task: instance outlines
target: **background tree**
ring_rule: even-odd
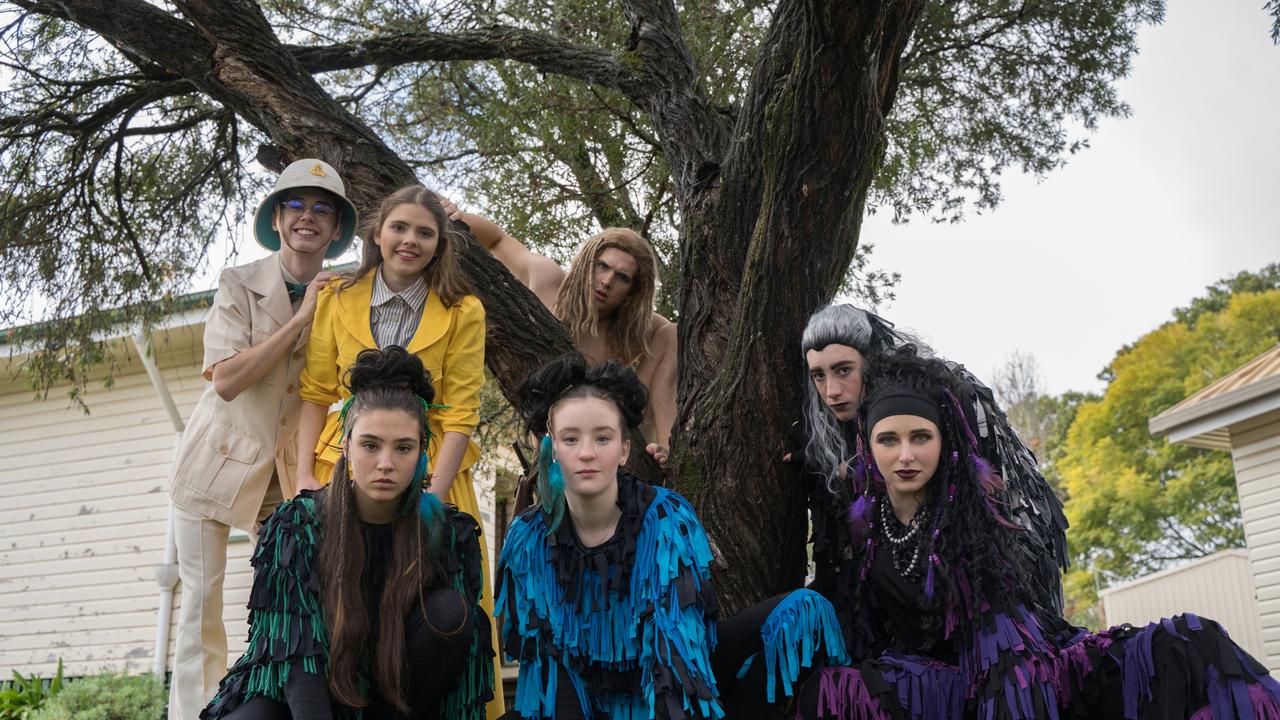
[[[692,498],[727,562],[718,580],[729,609],[798,583],[803,573],[803,513],[799,487],[776,458],[797,405],[803,375],[793,348],[805,317],[839,288],[858,253],[860,220],[868,208],[947,219],[999,201],[999,174],[1010,166],[1041,174],[1063,163],[1101,116],[1125,114],[1111,83],[1128,70],[1138,26],[1161,19],[1161,0],[867,0],[782,0],[740,3],[658,0],[460,0],[430,4],[349,0],[177,0],[159,6],[139,0],[16,0],[4,4],[0,59],[6,66],[0,104],[0,270],[5,278],[0,323],[17,326],[48,310],[29,370],[37,390],[61,379],[83,384],[86,363],[102,353],[93,335],[111,323],[146,321],[182,290],[213,238],[238,224],[267,179],[248,166],[250,157],[272,171],[297,157],[322,156],[341,168],[356,206],[367,212],[381,195],[406,182],[455,180],[463,192],[525,236],[574,242],[599,222],[645,223],[666,252],[667,295],[680,317],[680,387],[673,484]],[[488,364],[506,395],[530,369],[570,345],[553,318],[487,254],[470,244],[462,260],[489,312]]]
[[[1276,344],[1280,336],[1280,289],[1236,292],[1223,302],[1217,293],[1224,287],[1277,287],[1271,266],[1261,273],[1240,275],[1211,287],[1209,295],[1174,313],[1183,320],[1170,321],[1121,351],[1107,369],[1108,387],[1101,398],[1083,403],[1069,429],[1057,465],[1068,497],[1069,542],[1074,568],[1068,579],[1068,591],[1081,606],[1095,602],[1097,586],[1142,575],[1182,561],[1244,544],[1230,454],[1173,444],[1149,434],[1147,421]]]
[[[1022,441],[1035,453],[1039,470],[1065,503],[1068,498],[1059,469],[1059,462],[1063,456],[1067,433],[1081,405],[1099,398],[1095,395],[1069,391],[1058,396],[1048,395],[1036,358],[1031,354],[1018,351],[1011,354],[992,376],[992,389],[998,401],[1007,414],[1011,425]]]

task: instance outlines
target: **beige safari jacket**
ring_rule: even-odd
[[[170,478],[170,493],[175,506],[249,532],[255,532],[257,515],[274,474],[278,474],[284,498],[293,497],[295,490],[296,442],[299,406],[299,375],[306,363],[306,347],[311,327],[301,333],[289,355],[258,382],[228,402],[220,398],[210,384],[199,401],[188,422]],[[223,271],[204,332],[204,378],[211,379],[214,365],[260,343],[290,320],[293,313],[276,255]]]

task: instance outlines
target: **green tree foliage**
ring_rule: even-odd
[[[1215,289],[1258,286],[1274,268],[1248,279],[1241,275],[1210,288],[1209,297],[1191,303],[1200,312],[1177,311],[1195,323],[1172,321],[1144,336],[1112,360],[1109,384],[1102,398],[1081,404],[1071,425],[1057,465],[1067,495],[1068,537],[1074,568],[1068,579],[1068,591],[1080,604],[1091,604],[1098,584],[1140,576],[1177,562],[1244,544],[1230,454],[1174,444],[1150,434],[1147,421],[1276,344],[1280,334],[1280,289],[1238,292],[1218,303]]]
[[[1207,313],[1215,313],[1225,309],[1236,294],[1248,292],[1263,292],[1274,289],[1280,289],[1280,263],[1273,263],[1256,272],[1242,271],[1231,277],[1221,280],[1206,288],[1206,295],[1195,299],[1186,307],[1175,309],[1173,314],[1176,320],[1194,328],[1201,316]]]
[[[146,321],[167,308],[153,303],[182,293],[194,269],[212,260],[205,255],[218,234],[236,233],[265,181],[249,162],[276,158],[262,120],[212,100],[189,72],[174,72],[69,20],[57,1],[21,0],[0,6],[0,175],[0,327],[50,319],[38,341],[43,357],[29,367],[37,389],[59,381],[82,382],[87,365],[102,358],[95,334],[113,323]],[[612,53],[623,63],[635,62],[630,26],[616,0],[451,0],[431,3],[377,2],[370,0],[261,0],[266,19],[327,92],[368,125],[429,184],[458,193],[459,199],[560,260],[601,225],[626,225],[648,232],[663,258],[663,310],[675,313],[681,285],[681,233],[687,216],[676,195],[665,143],[646,112],[605,84],[591,84],[512,60],[431,62],[414,59],[454,37],[461,44],[495,28],[517,28]],[[904,220],[912,216],[957,220],[968,207],[993,207],[1000,199],[999,175],[1009,167],[1046,174],[1082,147],[1099,118],[1127,114],[1113,83],[1128,72],[1138,27],[1162,19],[1163,0],[931,0],[903,52],[885,153],[867,205]],[[737,123],[746,85],[779,4],[763,0],[692,0],[679,5],[680,28],[697,68],[699,88],[725,118]],[[870,244],[858,244],[845,285],[875,301],[896,279],[866,263]],[[399,39],[377,59],[345,61],[338,49],[358,51],[391,36]]]

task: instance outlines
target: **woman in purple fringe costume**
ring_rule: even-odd
[[[1280,720],[1280,685],[1215,622],[1186,613],[1138,628],[1125,624],[1095,634],[1073,626],[1036,599],[1019,556],[1021,528],[1008,518],[1002,479],[978,452],[979,444],[959,398],[963,389],[957,370],[941,360],[920,357],[911,345],[870,357],[864,401],[858,411],[856,449],[847,480],[852,501],[847,516],[853,572],[843,575],[846,634],[852,641],[850,667],[824,669],[810,677],[801,694],[797,718],[812,720],[887,718],[1172,718]]]

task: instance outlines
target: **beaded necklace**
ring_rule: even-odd
[[[890,555],[895,569],[904,579],[915,580],[920,561],[923,533],[921,528],[927,524],[928,512],[927,507],[921,506],[908,524],[903,534],[895,536],[889,527],[902,525],[893,514],[890,503],[887,498],[880,504],[881,516],[880,531],[889,544]]]

